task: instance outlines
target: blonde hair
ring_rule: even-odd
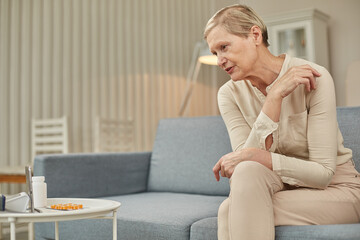
[[[239,4],[226,7],[218,11],[208,22],[205,28],[204,33],[204,38],[206,39],[208,35],[215,27],[220,26],[222,27],[230,33],[238,36],[247,38],[251,28],[255,25],[261,29],[263,42],[267,48],[269,46],[267,28],[263,21],[256,13],[253,9],[247,6]]]

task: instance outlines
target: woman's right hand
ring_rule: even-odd
[[[262,111],[271,119],[275,122],[279,122],[282,102],[282,100],[294,91],[299,85],[303,84],[309,92],[316,89],[316,77],[320,77],[322,75],[320,73],[309,65],[301,65],[290,68],[277,82],[275,82],[267,95],[266,100],[263,106]],[[273,142],[272,134],[266,138],[266,149],[269,150]]]
[[[309,93],[312,90],[316,89],[316,77],[320,77],[321,75],[320,73],[309,65],[299,65],[301,66],[296,66],[289,69],[272,87],[268,95],[272,95],[272,97],[279,97],[282,99],[286,97],[296,89],[299,85],[303,84]]]

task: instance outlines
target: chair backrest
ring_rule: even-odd
[[[345,83],[346,89],[346,105],[349,106],[360,106],[360,96],[358,92],[360,88],[360,60],[352,62],[348,67],[347,70],[347,74]]]
[[[45,119],[32,119],[32,160],[36,155],[45,154],[69,153],[68,134],[68,129],[67,120],[66,116],[61,118]]]
[[[95,122],[94,145],[94,152],[127,152],[133,150],[134,133],[133,128],[133,120],[126,120],[106,119],[98,117]]]

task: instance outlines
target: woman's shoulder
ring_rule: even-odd
[[[309,65],[321,73],[324,72],[328,72],[328,70],[324,67],[320,65],[310,61],[300,58],[288,56],[289,57],[288,68],[295,66],[305,65]]]
[[[229,80],[219,88],[219,92],[233,92],[238,90],[239,89],[243,88],[249,84],[247,80],[244,80],[234,81],[231,79]]]
[[[217,96],[219,107],[224,106],[228,104],[234,104],[240,106],[246,105],[250,105],[252,100],[250,100],[256,98],[256,95],[253,88],[251,84],[248,80],[244,80],[236,81],[230,80],[220,87],[220,88]]]
[[[313,68],[317,70],[321,75],[321,76],[317,78],[317,83],[319,79],[320,80],[319,83],[333,82],[333,79],[331,75],[328,70],[324,67],[320,65],[310,61],[303,59],[294,57],[290,57],[289,66],[288,66],[289,68],[294,66],[305,65],[309,65]]]

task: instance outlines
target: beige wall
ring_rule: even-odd
[[[0,168],[11,165],[27,164],[31,162],[30,139],[30,123],[32,118],[53,118],[65,115],[69,118],[70,138],[70,152],[93,152],[94,120],[98,117],[117,119],[132,119],[135,124],[135,139],[132,150],[136,151],[151,150],[158,122],[160,118],[178,117],[181,99],[186,89],[186,78],[195,44],[202,39],[202,31],[205,24],[214,11],[222,5],[215,0],[75,0],[0,0]],[[219,72],[215,67],[203,66],[199,76],[199,80],[194,89],[187,116],[218,114],[216,99],[216,94],[219,83]],[[11,186],[9,190],[17,192],[15,186]],[[235,1],[224,1],[225,5]]]
[[[345,79],[347,66],[352,62],[356,60],[360,60],[360,0],[303,0],[299,1],[279,0],[273,0],[269,1],[265,0],[242,0],[238,2],[249,5],[262,16],[271,15],[280,12],[299,9],[311,8],[315,8],[325,13],[330,16],[330,18],[328,26],[329,36],[330,69],[335,83],[337,98],[337,105],[341,106],[346,104]]]

